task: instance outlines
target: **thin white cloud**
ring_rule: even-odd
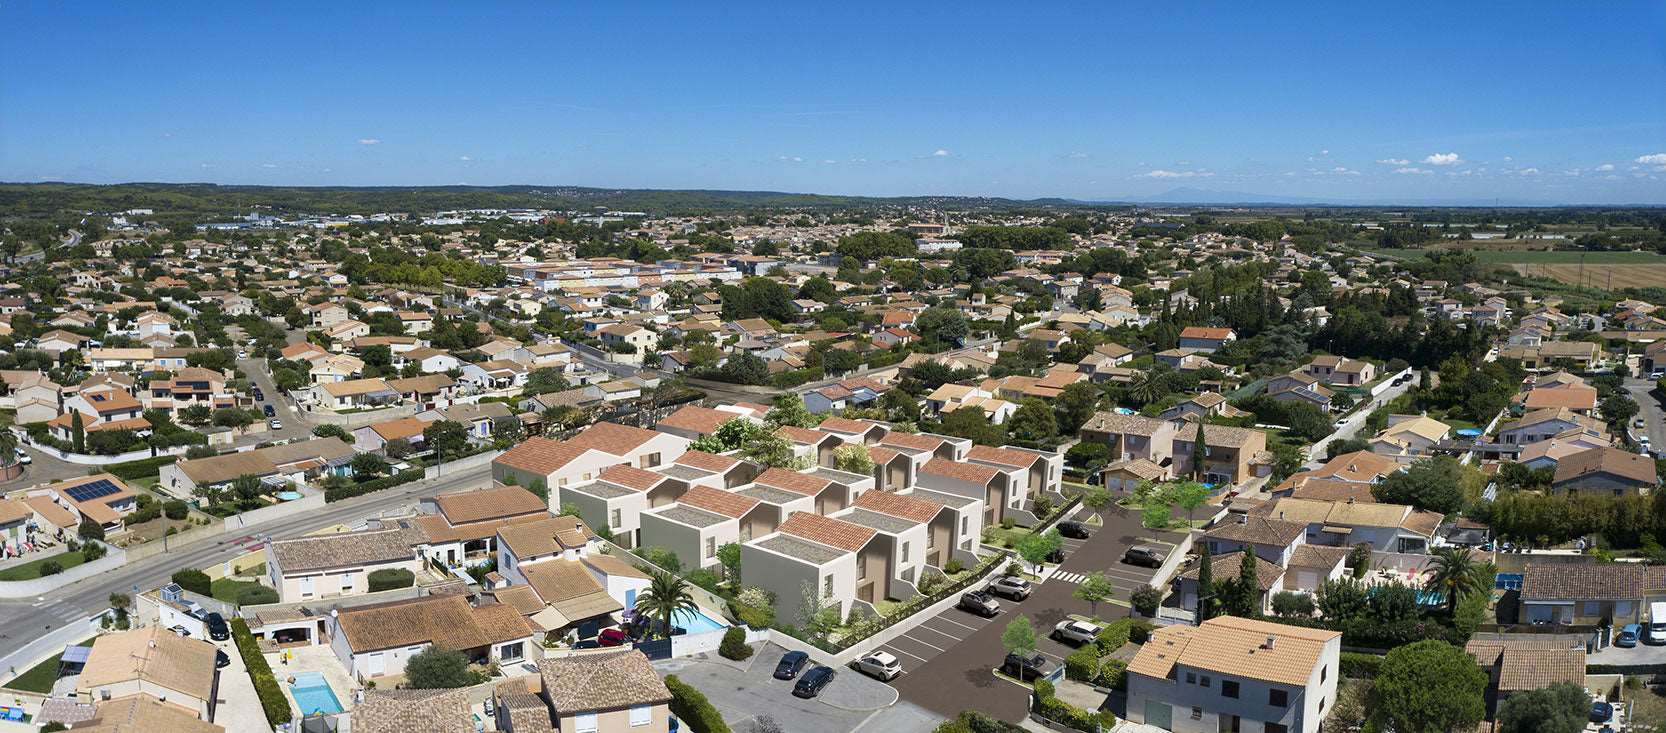
[[[1201,177],[1212,177],[1215,173],[1208,171],[1173,171],[1160,169],[1147,172],[1142,176],[1153,178],[1172,179]]]
[[[1434,172],[1425,169],[1414,167],[1402,167],[1394,170],[1394,173],[1398,174],[1419,175],[1424,175],[1431,174]]]
[[[839,162],[834,159],[824,159],[821,163],[828,164],[835,164]]]
[[[1078,151],[1069,152],[1066,157],[1070,159],[1085,159],[1090,157],[1089,153]]]
[[[1463,161],[1457,153],[1448,152],[1450,153],[1436,153],[1426,156],[1422,161],[1423,164],[1441,166],[1454,165]]]
[[[1600,172],[1610,172],[1615,170],[1615,165],[1610,163],[1606,163],[1596,167],[1594,170]]]
[[[261,165],[262,168],[269,169],[274,169],[279,167],[277,164],[266,163]]]
[[[375,138],[362,138],[357,141],[359,145],[377,145],[383,142],[379,139]]]
[[[1359,171],[1350,169],[1342,166],[1336,166],[1331,171],[1332,173],[1340,175],[1362,175]]]
[[[1541,171],[1535,167],[1527,167],[1529,168],[1524,168],[1517,171],[1517,175],[1528,176],[1538,175]]]
[[[1633,162],[1646,165],[1666,165],[1666,153],[1656,153],[1637,157]]]
[[[936,150],[932,153],[932,157],[948,157],[952,155],[952,154],[949,150],[940,148]]]
[[[1403,166],[1409,165],[1410,163],[1409,159],[1399,158],[1387,158],[1375,160],[1375,162],[1382,165]]]
[[[464,155],[459,157],[459,160],[465,162],[472,161],[472,156]]]
[[[780,155],[777,159],[783,162],[803,162],[803,158],[800,156],[792,156]]]

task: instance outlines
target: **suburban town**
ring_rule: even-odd
[[[299,7],[21,3],[0,4],[0,555],[0,733],[1666,733],[1666,96],[1659,4],[1435,6],[796,5],[366,3]]]

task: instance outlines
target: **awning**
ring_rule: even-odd
[[[1351,534],[1352,528],[1347,527],[1323,526],[1321,531],[1334,534]]]

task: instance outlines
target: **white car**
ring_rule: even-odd
[[[1067,619],[1058,623],[1055,627],[1052,635],[1054,639],[1061,641],[1082,644],[1093,642],[1102,629],[1097,625],[1081,621]]]
[[[32,456],[25,452],[19,451],[17,454],[17,460],[19,464],[28,465],[32,464]]]
[[[274,418],[268,421],[269,429],[276,430],[280,430],[284,427],[279,419]]]
[[[889,681],[901,674],[902,670],[899,660],[893,655],[883,651],[876,651],[857,660],[854,665],[858,671],[884,681]]]

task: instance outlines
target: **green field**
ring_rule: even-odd
[[[1666,256],[1649,252],[1615,251],[1474,251],[1477,261],[1484,264],[1581,264],[1637,264],[1660,265],[1666,263]]]
[[[64,571],[84,563],[84,556],[79,552],[64,552],[59,554],[42,558],[26,563],[8,568],[0,571],[0,581],[8,581],[29,580],[41,577],[41,569],[44,564],[50,561],[56,561]]]

